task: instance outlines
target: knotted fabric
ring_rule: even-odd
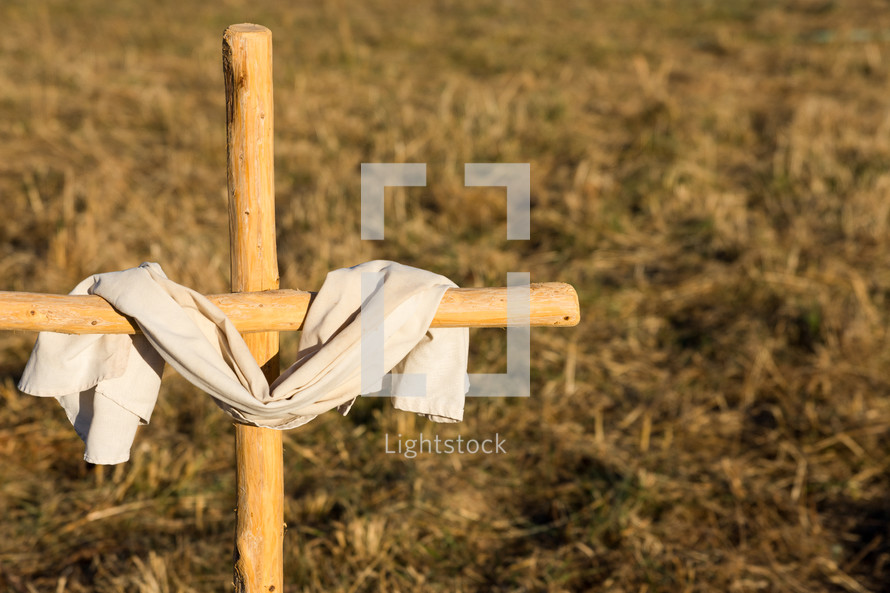
[[[445,290],[456,285],[441,275],[387,261],[372,261],[353,267],[329,272],[304,321],[297,360],[270,386],[238,331],[222,311],[201,294],[168,279],[158,264],[148,262],[130,270],[95,275],[82,281],[70,294],[98,294],[121,313],[133,318],[143,334],[129,335],[70,335],[47,332],[40,333],[18,388],[29,395],[56,397],[85,445],[85,460],[99,464],[114,464],[128,460],[137,425],[148,423],[158,395],[165,361],[192,383],[213,397],[217,404],[240,423],[278,429],[294,428],[335,407],[345,415],[364,385],[390,385],[395,408],[418,413],[438,422],[456,422],[462,419],[467,382],[468,330],[464,328],[429,328]],[[383,280],[365,298],[365,311],[383,310],[382,319],[365,319],[364,329],[383,336],[383,368],[378,368],[379,376],[362,378],[362,273],[382,273]],[[417,383],[399,378],[409,374],[425,374],[425,393],[417,393]],[[384,383],[384,373],[391,371],[395,374]]]

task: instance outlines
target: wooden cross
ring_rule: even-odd
[[[272,47],[271,30],[251,23],[229,26],[223,37],[223,58],[226,94],[229,211],[232,294],[208,297],[231,319],[244,338],[270,385],[279,375],[279,331],[299,330],[314,295],[305,291],[279,290],[274,211]],[[235,590],[247,593],[283,591],[283,468],[281,431],[236,424],[237,518],[235,560]],[[138,327],[97,296],[64,296],[0,291],[0,330],[49,331],[82,334],[138,333]],[[448,289],[433,320],[433,327],[504,327],[509,325],[506,288]],[[543,283],[530,286],[530,326],[574,326],[581,320],[577,296],[572,286],[560,283]]]

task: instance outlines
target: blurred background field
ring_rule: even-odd
[[[765,0],[481,1],[326,3],[227,0],[219,3],[3,0],[0,51],[0,289],[64,293],[89,274],[158,261],[171,278],[205,292],[223,292],[229,286],[221,32],[233,22],[260,22],[274,31],[277,219],[282,287],[317,290],[328,270],[380,257],[434,270],[465,286],[504,285],[507,271],[529,271],[533,281],[567,281],[578,287],[584,320],[578,328],[533,330],[532,398],[470,401],[461,425],[437,425],[393,411],[384,400],[361,400],[346,419],[332,413],[286,435],[286,591],[383,591],[836,592],[890,591],[890,337],[887,328],[890,293],[890,5],[884,0]],[[177,593],[230,590],[234,518],[233,427],[211,401],[169,370],[152,424],[140,429],[130,463],[100,469],[82,462],[82,446],[55,402],[23,396],[14,387],[34,341],[32,334],[2,334],[0,346],[0,591]],[[532,176],[532,240],[507,242],[503,191],[462,187],[465,162],[529,162]],[[386,241],[359,240],[359,167],[361,162],[427,162],[428,187],[386,191]],[[506,439],[506,456],[386,455],[384,438],[419,434]],[[471,372],[504,372],[505,332],[481,329],[472,334]],[[285,336],[283,361],[292,361],[297,337]]]

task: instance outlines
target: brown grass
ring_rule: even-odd
[[[529,271],[534,281],[571,281],[580,292],[584,321],[577,329],[533,331],[533,396],[528,400],[472,400],[460,426],[438,426],[395,413],[382,400],[364,400],[345,419],[331,414],[286,435],[286,580],[289,591],[491,591],[730,592],[890,591],[890,400],[888,324],[890,293],[890,12],[885,1],[654,1],[528,3],[445,1],[356,3],[230,2],[41,2],[6,0],[0,7],[5,33],[0,39],[0,289],[65,292],[85,275],[158,260],[172,278],[206,292],[225,291],[228,275],[221,33],[228,23],[264,23],[275,32],[278,224],[282,287],[315,289],[330,269],[381,256],[435,270],[466,286],[503,285],[508,271]],[[106,469],[86,466],[79,442],[55,402],[21,396],[14,387],[35,336],[4,334],[0,393],[0,591],[173,593],[229,590],[234,519],[231,423],[203,396],[170,372],[153,423],[139,432],[130,463]],[[463,189],[463,162],[531,162],[533,203],[531,242],[507,242],[502,193]],[[428,162],[428,187],[387,192],[386,242],[360,242],[358,197],[360,162]],[[508,456],[386,456],[384,434],[506,437]],[[503,370],[504,332],[473,332],[472,372]],[[287,336],[285,360],[292,360],[295,338]]]

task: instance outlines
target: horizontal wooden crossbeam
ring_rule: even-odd
[[[16,292],[0,292],[0,330],[45,331],[74,334],[132,334],[140,332],[132,319],[121,314],[98,295],[77,296]],[[240,332],[293,331],[300,329],[315,293],[293,290],[208,295],[208,299],[220,308],[231,320]],[[508,327],[506,299],[508,288],[453,288],[448,290],[442,299],[431,327]],[[573,286],[562,283],[539,283],[530,285],[530,326],[566,327],[577,325],[580,319],[578,298]]]

